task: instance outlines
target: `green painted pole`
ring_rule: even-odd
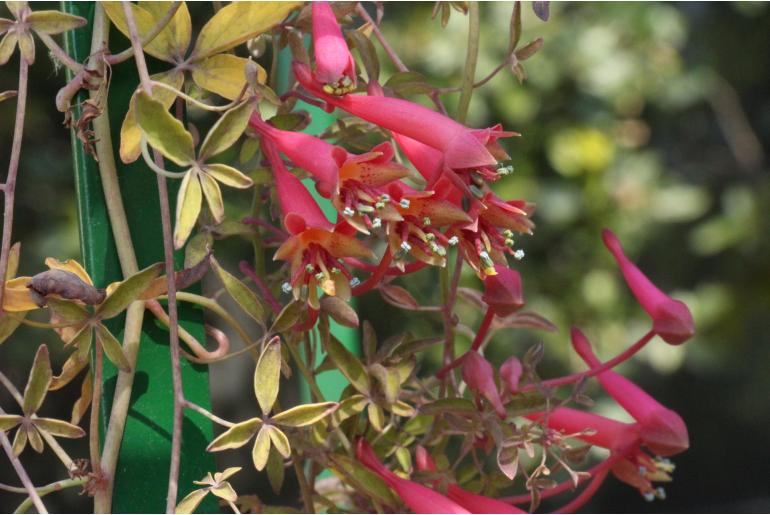
[[[130,406],[115,477],[112,510],[116,513],[159,513],[165,510],[172,428],[173,400],[168,334],[155,323],[148,313],[144,322]],[[82,145],[73,132],[72,143],[82,255],[85,267],[98,287],[123,278],[111,229],[97,163],[85,153]],[[115,152],[118,177],[139,268],[163,261],[163,244],[156,179],[142,162],[124,166]],[[214,433],[210,421],[200,415],[187,411],[184,418],[179,495],[179,500],[194,488],[193,482],[215,468],[214,458],[204,450]],[[115,145],[119,140],[119,130],[132,93],[139,81],[130,61],[113,68],[109,96],[110,125]],[[67,51],[77,62],[84,62],[90,54],[92,21],[95,3],[64,1],[63,11],[89,19],[89,27],[69,32],[65,42]],[[211,407],[207,368],[182,361],[182,372],[185,398],[204,407]],[[180,304],[179,316],[181,326],[201,341],[205,340],[202,311]],[[104,396],[101,415],[103,431],[108,424],[117,373],[114,367],[105,361]],[[196,512],[202,513],[219,512],[216,502],[209,496]],[[125,317],[108,321],[109,329],[121,338]],[[179,181],[170,181],[169,188],[173,208]],[[175,254],[177,269],[182,266],[183,254]],[[114,30],[109,40],[125,40]],[[82,93],[78,100],[83,101],[88,97]],[[73,116],[77,118],[81,114],[77,108]]]

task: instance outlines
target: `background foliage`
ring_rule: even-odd
[[[650,345],[623,370],[659,400],[681,414],[691,428],[691,450],[676,458],[677,470],[666,502],[648,505],[632,490],[611,479],[588,506],[588,511],[770,511],[768,450],[770,334],[770,245],[768,241],[770,197],[766,149],[770,148],[770,39],[770,7],[765,4],[556,3],[546,24],[524,9],[524,41],[543,35],[546,44],[526,66],[528,80],[521,85],[511,73],[502,73],[473,97],[468,124],[483,127],[497,120],[524,136],[506,144],[517,172],[499,184],[501,197],[527,198],[538,203],[536,236],[520,240],[528,256],[520,264],[528,304],[560,326],[561,332],[546,336],[545,375],[563,372],[580,364],[568,361],[568,329],[571,322],[584,328],[602,355],[614,355],[623,344],[644,331],[644,319],[598,238],[602,226],[615,230],[635,260],[662,288],[689,303],[699,328],[696,338],[685,346]],[[75,257],[79,255],[69,137],[51,100],[64,80],[62,71],[41,64],[32,68],[30,104],[17,200],[17,239],[25,241],[20,273],[33,273],[44,256]],[[454,12],[446,28],[430,17],[431,3],[388,4],[382,28],[405,62],[440,86],[455,86],[460,80],[462,57],[455,42],[464,41],[467,24],[462,15]],[[406,317],[373,293],[360,300],[361,319],[371,320],[382,339],[406,326],[420,336],[440,330],[440,318]],[[479,77],[498,64],[505,52],[510,3],[483,4]],[[249,390],[250,368],[230,362],[212,368],[214,402],[223,417],[239,419],[236,394]],[[489,356],[493,363],[534,343],[533,333],[500,331]],[[38,341],[30,340],[29,353],[19,346],[0,346],[0,361],[25,364],[7,374],[17,384],[23,384]],[[74,491],[49,500],[52,510],[71,510],[86,506]],[[45,460],[29,454],[28,467],[35,483],[49,482]],[[430,291],[435,287],[432,274],[410,275],[411,291]],[[12,62],[0,70],[0,91],[14,88],[16,65]],[[9,148],[12,124],[0,125],[0,148]],[[481,315],[461,303],[460,316],[469,323]],[[0,120],[13,118],[13,103],[0,103]],[[56,395],[78,397],[73,384]],[[0,481],[11,481],[10,469],[1,467]],[[67,418],[68,399],[61,412],[45,414]],[[437,359],[422,366],[435,369]]]

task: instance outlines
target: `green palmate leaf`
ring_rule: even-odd
[[[184,514],[193,513],[198,506],[208,493],[210,489],[205,488],[192,491],[176,506],[175,513],[180,514]]]
[[[7,431],[20,424],[23,419],[23,417],[19,415],[10,415],[4,414],[0,416],[0,431]]]
[[[62,300],[54,298],[47,298],[47,304],[56,315],[58,318],[60,323],[68,323],[72,325],[76,325],[85,321],[90,315],[88,311],[80,305],[74,302]]]
[[[330,457],[332,464],[330,467],[333,473],[346,483],[350,484],[355,491],[368,496],[380,503],[392,507],[398,507],[400,503],[388,486],[379,476],[362,465],[356,460],[344,455],[335,454]]]
[[[202,193],[201,185],[198,175],[195,171],[189,170],[183,179],[178,193],[174,237],[174,245],[176,249],[182,248],[194,227],[201,209]]]
[[[22,407],[23,413],[27,416],[34,414],[41,406],[48,390],[52,377],[52,372],[48,349],[46,345],[40,345],[35,356],[23,397],[23,403]]]
[[[270,439],[272,443],[275,448],[284,458],[288,458],[291,454],[291,449],[289,441],[285,433],[278,428],[273,426],[266,426],[269,430]]]
[[[419,409],[420,413],[427,414],[438,415],[444,413],[455,413],[460,414],[477,412],[475,405],[471,400],[462,398],[444,398],[422,405]]]
[[[67,438],[80,438],[85,436],[85,431],[81,428],[77,426],[61,420],[49,418],[34,418],[34,424],[39,428],[55,436]]]
[[[219,54],[192,63],[192,77],[194,82],[202,88],[230,100],[234,100],[240,97],[248,83],[246,69],[254,67],[254,79],[257,84],[263,84],[267,77],[267,73],[262,67],[247,59],[230,54]],[[245,91],[247,97],[249,92]]]
[[[262,420],[256,417],[246,421],[236,424],[216,438],[207,446],[207,451],[212,452],[217,452],[222,450],[239,448],[246,444],[257,432],[258,428],[262,424]]]
[[[221,267],[216,260],[212,257],[211,264],[226,289],[231,296],[245,312],[261,325],[264,325],[265,310],[254,292],[235,277]]]
[[[417,72],[411,71],[406,72],[401,72],[391,75],[384,86],[391,89],[397,94],[401,96],[405,96],[415,94],[428,94],[432,92],[434,88],[429,85],[425,76]]]
[[[58,11],[48,10],[42,11],[36,11],[27,16],[26,20],[33,30],[50,35],[59,34],[77,28],[84,26],[88,21],[81,17],[63,13]]]
[[[33,64],[35,60],[35,43],[33,38],[30,33],[21,33],[18,37],[18,43],[21,55],[26,60],[29,65]]]
[[[305,303],[297,300],[293,300],[283,308],[274,321],[270,329],[270,333],[281,333],[287,331],[299,321],[304,307]]]
[[[38,453],[42,453],[44,449],[44,444],[41,436],[37,429],[33,427],[27,428],[27,437],[29,441],[31,448]]]
[[[398,398],[401,382],[398,372],[387,368],[378,363],[370,365],[368,369],[370,373],[380,384],[380,388],[384,395],[388,404],[393,404]]]
[[[88,363],[89,353],[93,331],[90,327],[84,326],[69,344],[75,346],[75,351],[70,355],[63,365],[61,373],[53,378],[49,390],[53,391],[61,388],[70,382]]]
[[[220,223],[224,220],[225,210],[221,192],[218,184],[212,177],[205,173],[199,173],[200,184],[201,184],[203,194],[206,200],[213,218],[216,223]]]
[[[274,493],[279,494],[282,488],[285,476],[285,469],[283,460],[281,456],[274,447],[269,454],[268,461],[266,467],[269,482]]]
[[[16,47],[18,40],[18,35],[15,31],[13,32],[6,32],[3,37],[0,41],[0,66],[5,65],[8,61],[13,53]]]
[[[22,12],[28,5],[28,1],[6,1],[5,4],[9,10],[17,19],[21,16]]]
[[[391,412],[398,416],[407,417],[412,417],[416,414],[416,410],[405,402],[398,400],[390,407]]]
[[[147,289],[153,281],[160,273],[164,266],[163,263],[155,263],[119,283],[115,289],[99,307],[94,315],[102,320],[111,318],[121,313]]]
[[[173,63],[175,57],[182,58],[189,45],[191,25],[190,18],[186,5],[182,3],[169,24],[150,42],[142,47],[145,52],[159,59]],[[149,6],[150,2],[139,5],[130,3],[140,39],[148,34],[153,28],[165,15],[172,2],[151,2],[162,5]],[[103,2],[102,6],[113,24],[125,35],[129,37],[128,29],[125,19],[123,8],[120,2]]]
[[[23,451],[26,446],[28,439],[28,431],[26,427],[21,427],[17,430],[12,446],[12,450],[15,456],[19,456]],[[34,428],[29,428],[33,431],[34,431]]]
[[[220,498],[230,502],[234,502],[238,499],[238,495],[229,483],[225,481],[217,485],[210,488],[210,492],[214,495]]]
[[[519,449],[515,446],[507,446],[501,445],[498,449],[496,458],[499,469],[510,480],[514,479],[518,470],[518,465]]]
[[[190,166],[195,160],[195,155],[192,135],[185,129],[183,124],[169,113],[161,102],[154,99],[144,91],[136,93],[135,114],[137,122],[150,145],[161,152],[164,156],[180,166]]]
[[[254,373],[254,388],[255,394],[263,414],[268,415],[272,409],[279,392],[279,388],[281,368],[281,347],[280,338],[275,337],[268,342],[260,357]]]
[[[204,173],[208,174],[219,182],[228,186],[242,189],[247,188],[253,185],[252,179],[233,167],[224,164],[214,163],[214,164],[205,164],[202,169]]]
[[[199,157],[203,161],[224,151],[232,146],[243,133],[248,125],[249,118],[253,110],[254,106],[250,101],[246,101],[235,107],[229,110],[223,115],[219,119],[210,130],[200,148]]]
[[[335,402],[320,402],[322,403],[308,404],[297,406],[282,412],[271,418],[273,423],[290,427],[301,427],[313,424],[333,412],[339,405]]]
[[[214,474],[214,481],[218,483],[227,480],[242,469],[242,467],[229,467],[222,472],[218,472]]]
[[[125,372],[130,372],[131,368],[122,348],[121,344],[109,330],[102,324],[99,324],[96,326],[97,336],[97,341],[101,346],[107,358],[121,370]]]
[[[5,340],[12,335],[21,323],[21,322],[26,316],[26,311],[21,313],[15,313],[13,317],[7,314],[0,315],[0,344],[4,343]]]
[[[370,400],[359,394],[355,394],[346,398],[340,402],[338,407],[333,416],[334,425],[338,425],[352,416],[359,414],[366,407]]]
[[[371,382],[364,367],[360,361],[337,340],[334,336],[330,336],[326,342],[326,349],[325,349],[337,367],[353,386],[361,393],[368,396],[371,390]]]
[[[520,39],[522,29],[521,16],[521,1],[516,1],[513,8],[509,31],[508,54],[510,54],[516,47]]]
[[[367,413],[369,422],[376,431],[381,432],[385,425],[385,416],[383,411],[381,407],[375,404],[371,403],[367,405]]]
[[[335,296],[326,296],[320,301],[321,311],[331,316],[335,321],[344,326],[355,328],[359,326],[359,320],[356,311],[346,302]]]
[[[199,59],[228,50],[262,33],[267,31],[280,22],[293,10],[302,4],[298,2],[235,2],[220,9],[206,24],[201,30],[192,53],[193,59]]]
[[[252,458],[254,466],[257,471],[260,471],[264,469],[267,463],[270,451],[270,447],[271,443],[269,426],[263,425],[258,434],[252,450]]]
[[[184,268],[191,268],[201,262],[206,256],[213,245],[213,239],[209,233],[199,233],[190,239],[185,249],[185,255]]]

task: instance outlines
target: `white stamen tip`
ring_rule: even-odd
[[[643,494],[645,501],[650,502],[654,501],[656,497],[654,493],[652,492],[647,492]]]
[[[355,214],[354,210],[349,207],[345,207],[343,211],[343,215],[349,217],[354,215]]]
[[[372,220],[372,226],[373,228],[377,228],[381,227],[382,223],[382,221],[380,218],[376,218]]]
[[[522,260],[525,256],[525,254],[523,250],[516,250],[513,255],[516,260]]]
[[[356,277],[355,277],[350,280],[350,285],[351,287],[355,287],[359,285],[362,282]]]
[[[412,247],[408,242],[404,241],[403,241],[400,246],[400,247],[403,251],[408,252],[410,251]]]
[[[410,200],[405,198],[400,200],[399,204],[402,208],[406,209],[410,207]]]
[[[457,236],[453,236],[448,240],[448,244],[452,246],[456,245],[459,243],[459,239]]]
[[[287,294],[291,292],[292,291],[292,287],[288,282],[284,282],[281,287],[282,291]]]

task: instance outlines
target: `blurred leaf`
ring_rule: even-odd
[[[282,333],[288,330],[298,322],[303,309],[304,309],[305,303],[297,300],[293,300],[283,308],[277,317],[276,317],[270,330],[271,333]]]
[[[12,316],[7,314],[0,315],[0,345],[12,335],[21,323],[21,322],[26,316],[26,312],[22,312],[20,313],[16,313]]]
[[[269,415],[278,396],[281,370],[281,345],[279,337],[273,337],[266,345],[262,352],[256,367],[254,375],[254,391],[259,404],[262,411],[265,416]]]
[[[212,266],[229,294],[246,313],[261,325],[264,325],[265,311],[257,296],[253,291],[231,274],[222,268],[213,257],[211,260]]]
[[[97,309],[95,315],[98,319],[103,320],[116,316],[122,312],[143,293],[158,275],[164,267],[164,263],[156,263],[140,271],[119,283],[116,288]]]
[[[228,449],[235,449],[243,446],[256,434],[258,429],[262,423],[261,419],[255,417],[243,422],[236,424],[213,440],[207,447],[207,452],[216,452]]]
[[[386,285],[381,285],[378,289],[384,300],[394,306],[403,309],[412,310],[418,308],[419,304],[407,290],[397,285],[388,284]]]
[[[359,321],[356,311],[346,302],[336,296],[326,296],[321,299],[320,303],[321,311],[329,315],[338,323],[344,326],[354,328],[358,327]]]
[[[301,427],[310,425],[322,419],[337,409],[338,404],[334,402],[322,402],[320,403],[302,405],[291,408],[273,416],[271,420],[274,423],[291,427]]]
[[[293,10],[302,4],[298,2],[234,2],[220,9],[205,25],[201,30],[192,53],[191,59],[199,59],[228,50],[269,30],[284,19]]]
[[[175,513],[180,514],[188,514],[193,513],[198,506],[208,493],[210,489],[205,488],[192,491],[176,506]]]
[[[97,324],[96,328],[97,334],[97,339],[108,359],[122,371],[126,372],[130,372],[131,370],[128,360],[125,355],[121,344],[109,330],[102,324]]]
[[[496,459],[499,468],[508,479],[514,480],[518,470],[518,463],[519,451],[518,447],[501,445],[498,449]]]
[[[0,431],[7,431],[22,423],[23,417],[19,415],[0,414]]]
[[[347,36],[351,48],[356,48],[360,56],[368,77],[369,81],[379,82],[380,65],[376,50],[370,39],[360,31],[361,29],[348,31]]]
[[[430,94],[434,89],[427,81],[424,75],[413,71],[399,72],[391,75],[385,83],[383,87],[392,89],[398,96],[406,96],[414,94]]]
[[[30,33],[24,32],[19,34],[18,35],[18,44],[21,55],[27,62],[30,66],[34,63],[35,59],[35,43],[34,39]]]
[[[30,372],[23,396],[23,404],[22,408],[24,415],[28,417],[37,412],[44,400],[52,378],[52,372],[48,349],[44,343],[38,347]]]
[[[334,424],[338,425],[352,416],[359,414],[366,407],[370,400],[359,394],[355,394],[342,400],[339,405],[333,416]]]
[[[267,463],[270,451],[271,441],[268,426],[264,424],[257,435],[252,451],[252,458],[254,466],[257,471],[260,471],[264,469]]]
[[[508,54],[510,54],[517,46],[521,36],[522,27],[521,20],[521,1],[515,1],[513,7],[509,30]]]
[[[283,461],[280,454],[275,449],[275,441],[274,446],[269,455],[266,467],[269,482],[274,493],[279,494],[280,493],[284,482],[285,474],[285,469]]]
[[[75,425],[79,424],[81,420],[91,403],[93,392],[93,378],[89,369],[84,378],[81,387],[81,392],[80,396],[73,405],[70,423]]]
[[[43,10],[41,11],[35,11],[31,13],[26,17],[26,21],[30,26],[35,31],[51,35],[59,34],[86,25],[87,20],[81,17],[63,13],[58,11],[50,10]]]
[[[550,1],[541,1],[537,0],[532,2],[533,11],[540,20],[544,21],[548,21],[550,14]]]
[[[15,90],[6,90],[8,91],[4,91],[0,92],[0,102],[17,96],[17,91]],[[13,49],[12,47],[11,50]]]
[[[370,380],[364,367],[360,361],[332,335],[325,343],[325,349],[340,371],[359,392],[367,396],[370,394],[371,386]]]
[[[339,454],[333,454],[329,456],[331,463],[330,468],[333,473],[343,481],[351,485],[357,492],[368,496],[380,503],[390,507],[396,507],[401,505],[398,499],[382,479],[376,474],[365,467],[356,460],[354,460],[347,456]]]
[[[418,408],[421,414],[438,415],[446,412],[460,414],[478,413],[475,405],[471,400],[462,398],[454,398],[448,397],[424,404]]]
[[[385,397],[388,404],[393,404],[398,398],[401,383],[398,373],[385,367],[378,363],[376,363],[369,366],[368,369],[369,373],[379,382],[381,390]]]
[[[0,40],[0,66],[4,65],[8,62],[16,47],[18,40],[18,34],[14,31],[12,32],[6,32],[3,36],[2,40]]]
[[[383,411],[381,407],[370,402],[367,406],[367,413],[369,422],[376,431],[381,432],[385,425],[385,416]]]
[[[530,42],[520,49],[516,50],[515,54],[516,58],[520,61],[524,61],[531,57],[542,47],[543,43],[543,38],[539,37]]]
[[[229,483],[225,481],[217,485],[210,488],[210,492],[214,495],[218,497],[227,501],[234,502],[238,499],[238,495]]]
[[[200,263],[205,257],[211,249],[213,245],[213,239],[209,233],[198,233],[190,239],[185,248],[185,255],[184,268],[190,268]]]
[[[518,312],[503,318],[495,318],[494,325],[496,329],[509,328],[527,328],[541,330],[551,332],[558,332],[558,327],[542,316],[533,312]]]

